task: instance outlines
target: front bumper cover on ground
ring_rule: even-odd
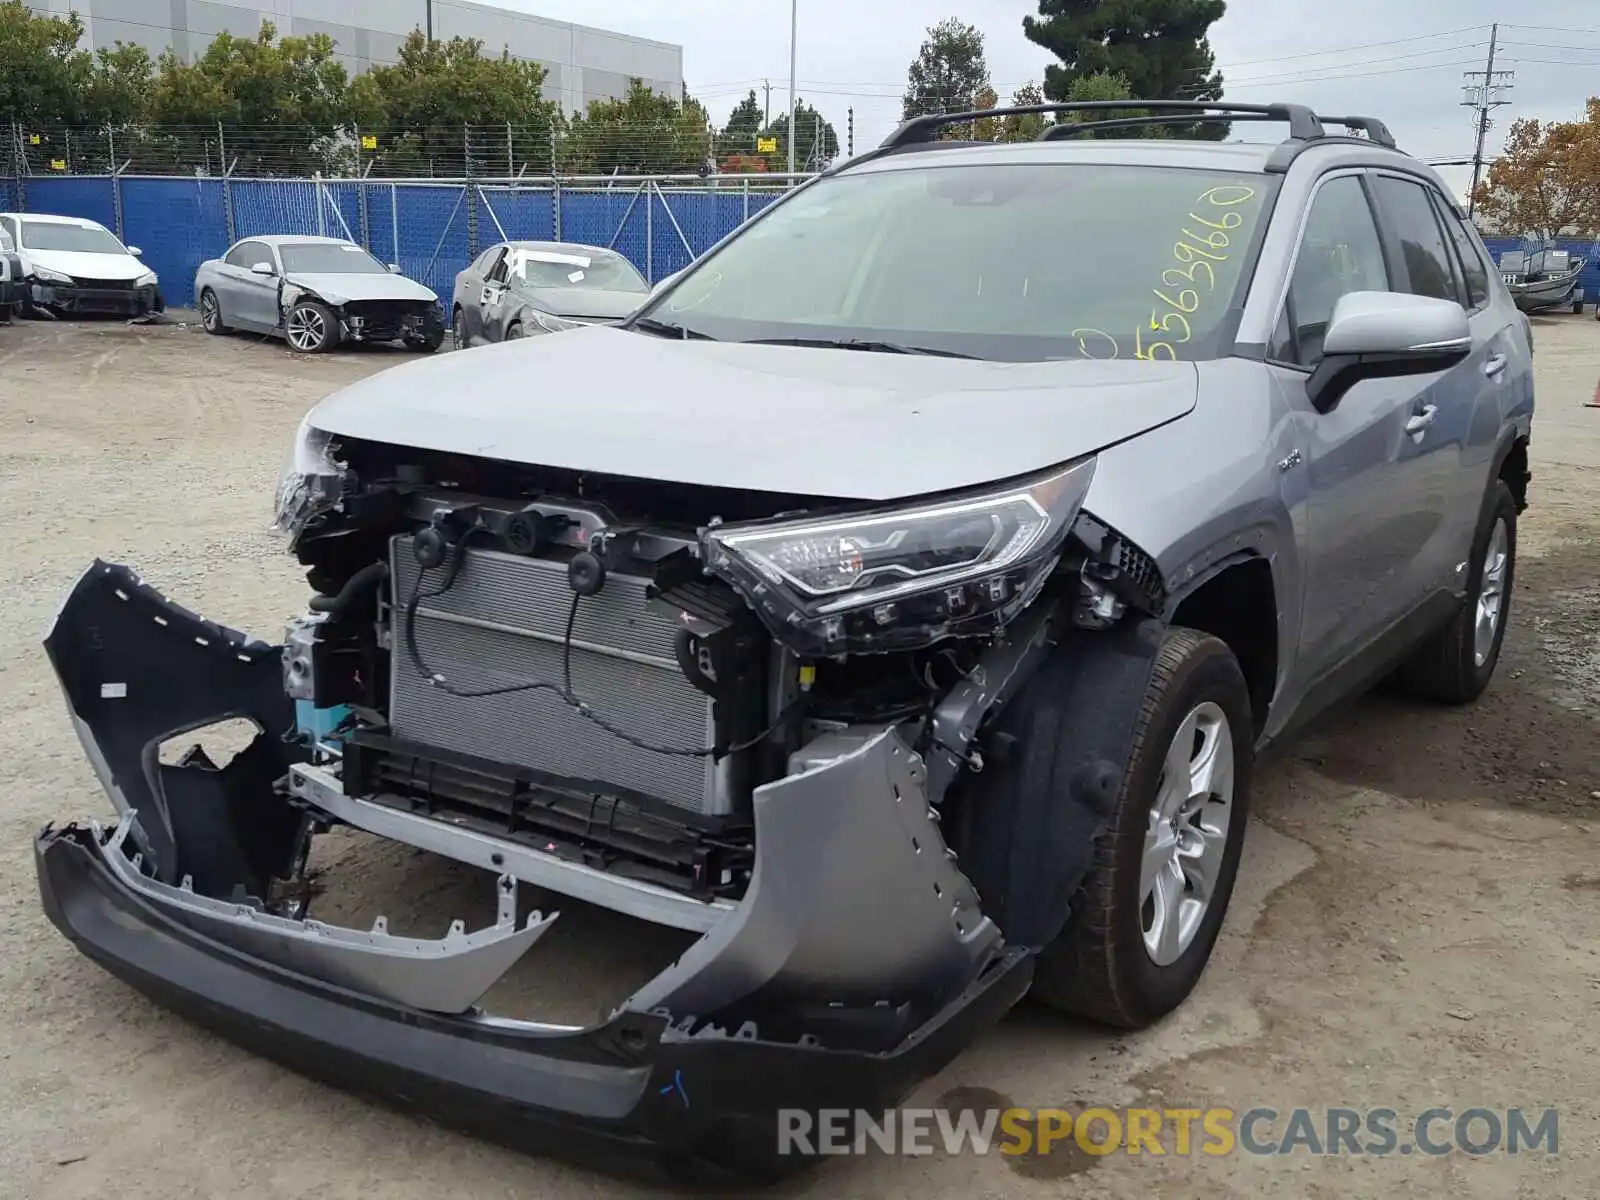
[[[262,912],[252,898],[295,857],[301,815],[273,785],[297,760],[277,750],[292,720],[269,684],[276,651],[175,607],[124,568],[96,562],[70,595],[47,640],[76,726],[122,817],[113,835],[74,826],[43,831],[35,850],[45,912],[83,952],[150,996],[286,1065],[525,1150],[596,1154],[613,1163],[620,1148],[663,1167],[706,1165],[766,1177],[802,1164],[778,1156],[779,1109],[888,1108],[1005,1014],[1031,983],[1033,960],[1026,949],[1008,948],[947,854],[923,794],[927,771],[892,728],[867,733],[851,751],[756,790],[756,872],[743,900],[674,963],[595,1027],[577,1028],[498,1020],[469,1007],[492,979],[494,956],[526,951],[552,919],[536,916],[521,930],[504,906],[496,928],[421,947],[383,932],[332,931]],[[221,771],[204,761],[162,766],[154,749],[173,734],[234,714],[251,717],[264,733]],[[405,957],[455,956],[472,978],[453,987],[405,970]]]

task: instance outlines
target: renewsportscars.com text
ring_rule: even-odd
[[[878,1153],[909,1155],[1047,1155],[1053,1152],[1165,1156],[1288,1155],[1331,1156],[1558,1154],[1558,1110],[1432,1107],[1409,1117],[1389,1108],[1248,1109],[1212,1108],[1130,1108],[962,1110],[904,1108],[880,1113],[861,1110],[779,1110],[778,1153],[786,1155],[858,1155]]]

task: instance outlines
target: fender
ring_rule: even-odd
[[[1038,949],[1054,940],[1063,930],[1092,864],[1095,842],[1115,807],[1166,623],[1154,617],[1131,617],[1107,631],[1067,630],[1013,703],[1003,708],[986,740],[991,762],[980,775],[961,780],[962,868],[977,889],[982,907],[999,925],[1009,943]]]

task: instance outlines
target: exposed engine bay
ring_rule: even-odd
[[[739,492],[530,467],[345,439],[316,447],[279,500],[316,597],[285,635],[284,682],[314,766],[291,777],[298,796],[327,815],[329,785],[363,799],[703,903],[736,903],[749,886],[754,860],[753,790],[837,757],[872,731],[891,725],[929,765],[929,801],[937,806],[961,771],[982,768],[982,729],[1062,623],[1088,630],[1115,625],[1129,609],[1159,614],[1165,599],[1153,561],[1080,509],[1093,459],[989,495],[868,513],[825,498]],[[633,912],[680,925],[692,921],[649,905]]]

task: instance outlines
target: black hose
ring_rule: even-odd
[[[389,570],[387,562],[380,560],[360,569],[349,578],[335,595],[318,595],[311,598],[308,607],[314,612],[340,616],[362,593],[376,588],[387,575]]]

